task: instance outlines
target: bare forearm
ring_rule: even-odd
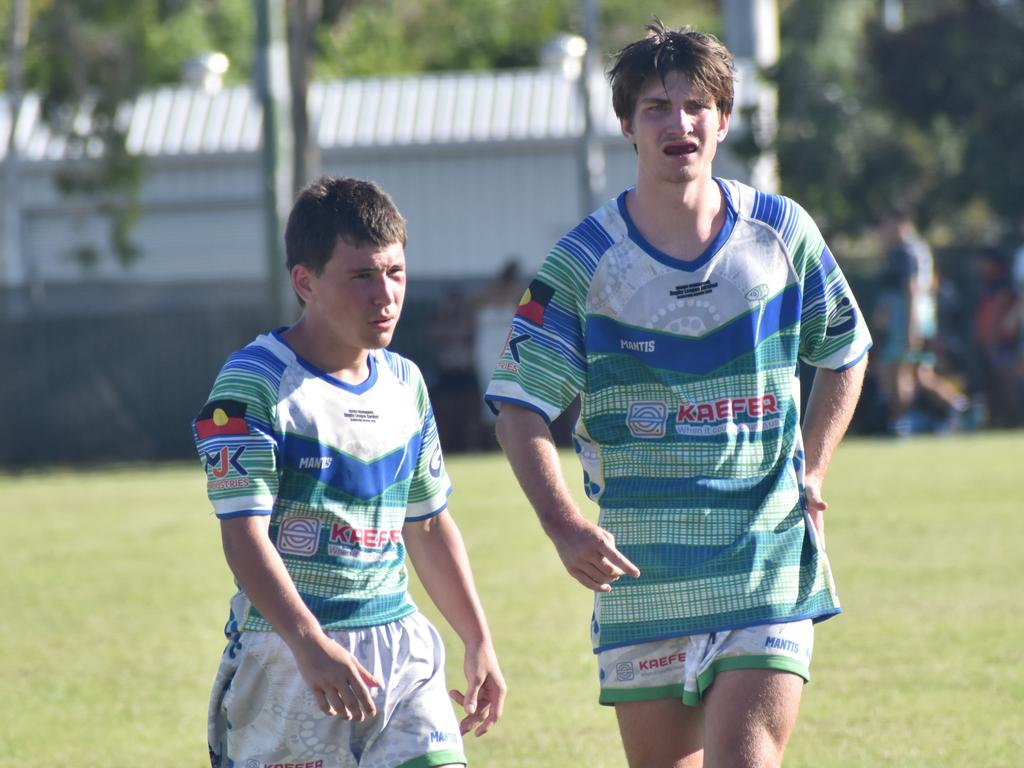
[[[443,511],[438,517],[422,523],[411,523],[404,526],[403,537],[412,563],[421,582],[432,601],[467,648],[491,642],[490,633],[473,578],[470,564],[461,533],[449,514]]]
[[[266,520],[254,518],[228,520],[222,526],[222,538],[225,557],[237,581],[255,607],[288,644],[319,635],[321,631],[319,623],[302,600],[281,559],[266,534]]]
[[[497,438],[524,493],[537,514],[544,529],[550,535],[552,530],[571,524],[581,516],[564,478],[558,453],[547,424],[538,414],[523,408],[506,404],[498,415],[496,426]]]
[[[805,474],[823,479],[826,473],[834,452],[848,429],[860,395],[867,363],[866,357],[855,365],[842,371],[817,369],[808,402],[802,426],[805,456]]]

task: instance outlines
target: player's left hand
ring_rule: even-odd
[[[491,642],[485,642],[474,648],[467,647],[464,662],[464,669],[467,681],[466,694],[454,689],[449,692],[452,699],[465,710],[466,715],[460,722],[460,732],[465,735],[475,728],[474,734],[478,737],[484,735],[497,721],[501,716],[507,689],[503,676],[498,665],[495,653]]]
[[[828,504],[822,497],[820,479],[808,475],[805,479],[805,498],[809,517],[814,526],[820,543],[821,549],[825,549],[825,524],[824,513],[828,508]]]

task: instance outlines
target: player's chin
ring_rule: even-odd
[[[372,332],[365,341],[366,348],[371,349],[380,349],[385,348],[390,345],[394,334],[394,328]]]

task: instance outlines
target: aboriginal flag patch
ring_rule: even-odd
[[[244,418],[246,411],[246,404],[238,401],[230,400],[215,400],[207,403],[200,413],[195,422],[196,433],[200,439],[221,435],[249,435],[249,428]]]
[[[516,316],[523,318],[537,325],[543,325],[543,320],[546,309],[554,293],[554,288],[539,280],[534,279],[531,283],[522,297],[516,312]]]

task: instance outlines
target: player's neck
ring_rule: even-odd
[[[650,243],[667,254],[684,261],[696,260],[720,231],[724,221],[724,200],[718,184],[711,178],[705,178],[686,184],[678,184],[638,181],[636,188],[627,195],[626,205],[636,227]]]
[[[282,333],[282,338],[296,354],[320,370],[347,384],[361,384],[369,377],[368,350],[347,345],[324,330],[315,328],[309,315],[303,314],[298,321]]]

